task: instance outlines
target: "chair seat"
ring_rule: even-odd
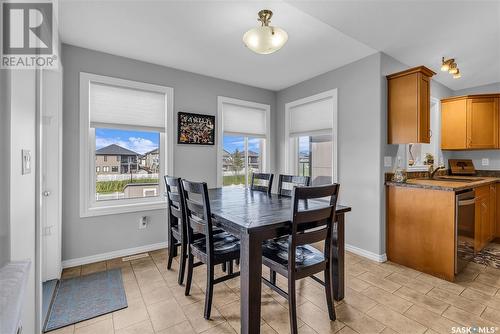
[[[271,262],[276,265],[280,265],[285,271],[288,266],[288,242],[287,237],[277,239],[264,241],[262,249],[264,262]],[[304,245],[302,246],[297,246],[295,259],[296,263],[296,270],[299,271],[304,268],[318,265],[326,263],[324,255],[321,251],[310,245]]]
[[[226,232],[221,232],[223,233],[213,234],[214,250],[214,257],[217,262],[223,262],[239,258],[240,250],[240,240],[236,237]],[[205,236],[195,241],[191,246],[193,252],[200,257],[206,257],[206,243]]]

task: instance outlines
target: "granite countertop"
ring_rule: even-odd
[[[401,187],[420,188],[433,190],[452,191],[459,191],[467,189],[470,189],[494,183],[500,182],[500,178],[496,177],[490,177],[476,176],[472,177],[462,176],[452,177],[454,176],[447,176],[448,180],[425,179],[417,178],[408,179],[405,183],[401,183],[390,181],[386,181],[386,186],[396,186]],[[473,182],[467,181],[453,180],[453,178],[464,179],[469,179]]]

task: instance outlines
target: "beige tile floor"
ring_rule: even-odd
[[[298,323],[300,333],[428,333],[450,333],[453,327],[476,326],[500,327],[500,270],[471,263],[454,284],[389,262],[380,264],[347,252],[346,257],[346,286],[345,299],[336,305],[337,319],[334,323],[329,320],[322,287],[311,279],[302,280],[298,286]],[[178,262],[174,261],[173,270],[166,271],[166,250],[150,252],[150,257],[128,262],[116,259],[63,270],[63,277],[67,278],[113,268],[121,268],[129,307],[125,309],[51,332],[53,334],[138,334],[239,333],[239,278],[216,285],[211,320],[203,319],[205,279],[205,266],[196,268],[191,296],[184,296],[184,287],[177,285]],[[286,300],[263,286],[261,333],[289,334],[289,322]]]

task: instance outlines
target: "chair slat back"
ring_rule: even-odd
[[[270,195],[272,188],[272,184],[274,175],[269,173],[252,173],[251,188],[251,190],[266,192]]]
[[[213,255],[213,229],[210,205],[208,194],[208,188],[206,182],[193,182],[185,180],[182,180],[181,185],[182,192],[184,196],[187,226],[188,243],[192,244],[194,240],[194,233],[200,233],[205,235],[207,255],[210,259]]]
[[[175,226],[179,224],[183,225],[185,221],[184,203],[183,204],[182,194],[179,189],[179,186],[182,179],[168,176],[164,176],[167,197],[169,218],[170,217],[171,226]]]
[[[339,184],[332,184],[315,187],[295,187],[293,191],[292,202],[293,202],[292,213],[292,230],[289,239],[289,262],[294,264],[290,267],[295,269],[295,255],[297,246],[325,241],[324,252],[325,259],[329,259],[330,247],[330,242],[335,215],[336,206],[339,190]],[[314,203],[310,202],[314,200]]]
[[[280,174],[279,177],[278,190],[278,194],[283,196],[292,197],[293,193],[293,186],[310,186],[310,176],[304,176],[286,175]]]

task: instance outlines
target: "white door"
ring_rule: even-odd
[[[59,279],[62,271],[61,220],[61,193],[62,171],[62,69],[57,71],[47,70],[41,70],[40,81],[41,129],[41,180],[40,185],[42,194],[41,199],[40,218],[42,239],[41,246],[42,268],[42,281]]]

